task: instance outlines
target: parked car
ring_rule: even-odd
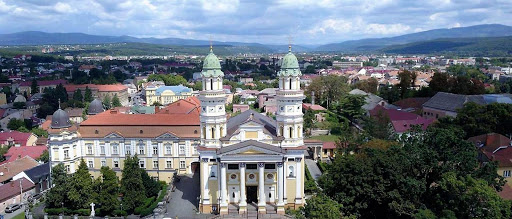
[[[42,195],[41,193],[34,193],[36,194],[32,194],[28,197],[28,201],[31,202],[39,199]]]
[[[19,204],[11,204],[7,206],[5,210],[6,213],[11,213],[21,208],[21,205]]]

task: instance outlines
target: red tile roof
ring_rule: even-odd
[[[336,149],[337,147],[335,142],[323,142],[322,150],[323,149]]]
[[[33,158],[26,156],[25,157],[18,159],[15,160],[11,162],[7,162],[0,165],[0,170],[3,174],[4,175],[0,175],[0,183],[1,183],[10,179],[19,173],[26,170],[34,167],[38,165],[38,162],[33,159]]]
[[[66,85],[68,83],[67,80],[61,79],[59,80],[55,80],[37,81],[39,87],[40,86],[48,86],[61,84]],[[32,82],[33,81],[24,81],[20,83],[20,86],[31,86]]]
[[[2,185],[0,185],[0,196],[0,202],[4,202],[11,198],[16,196],[20,194],[20,189],[24,192],[26,192],[34,188],[36,186],[29,180],[25,178],[21,178]],[[20,180],[21,182],[21,189],[20,186]]]
[[[123,90],[127,90],[129,88],[126,86],[121,84],[101,85],[91,84],[73,85],[69,84],[64,86],[67,92],[73,92],[77,90],[78,89],[85,90],[86,86],[87,87],[90,89],[98,90],[100,92],[118,92]]]
[[[13,140],[15,144],[19,144],[23,146],[27,145],[27,142],[30,137],[33,134],[31,133],[25,133],[17,131],[9,131],[5,132],[0,132],[0,143],[3,143],[10,140]]]
[[[310,110],[319,111],[323,111],[327,110],[325,108],[321,106],[316,104],[314,105],[313,105],[309,103],[303,103],[302,105],[304,109],[308,110],[312,109]]]
[[[473,142],[479,149],[489,160],[498,161],[499,167],[512,167],[512,144],[510,139],[500,134],[494,133],[485,134],[469,138],[468,141]]]
[[[96,115],[91,116],[86,120],[79,125],[82,126],[100,125],[117,126],[156,126],[179,125],[200,125],[199,116],[196,114],[118,114],[111,114],[110,111],[107,111]]]
[[[8,158],[6,162],[11,162],[19,158],[23,157],[28,156],[34,159],[35,159],[39,158],[44,151],[48,149],[47,148],[46,146],[21,146],[19,147],[11,147],[4,156]]]
[[[189,98],[179,100],[170,104],[167,106],[157,111],[156,114],[189,114],[193,113],[199,115],[200,111],[200,102],[197,97],[187,97]]]
[[[408,130],[415,125],[420,125],[424,131],[426,128],[435,121],[432,119],[426,119],[416,114],[398,110],[394,109],[387,109],[379,105],[377,105],[374,109],[370,110],[370,116],[374,117],[378,116],[380,112],[384,115],[388,116],[394,128],[396,133],[402,133]]]

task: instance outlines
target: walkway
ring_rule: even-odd
[[[212,219],[220,218],[227,219],[266,219],[283,218],[281,219],[290,218],[284,215],[280,215],[276,213],[275,207],[276,206],[267,204],[267,214],[258,214],[257,210],[257,206],[256,203],[251,203],[247,205],[247,213],[243,214],[239,214],[238,211],[238,207],[234,205],[230,205],[229,208],[228,213],[229,214],[220,216],[221,215],[214,216],[210,218]]]
[[[307,158],[309,159],[305,159],[305,164],[306,164],[309,171],[311,175],[315,181],[322,175],[322,173],[318,167],[316,163],[316,162],[311,159]]]
[[[180,219],[204,218],[208,218],[213,215],[198,214],[198,207],[200,192],[200,187],[199,172],[197,172],[192,175],[182,176],[180,181],[175,183],[176,187],[175,191],[171,193],[169,202],[167,205],[167,213],[163,216],[166,218],[174,218],[178,217]]]

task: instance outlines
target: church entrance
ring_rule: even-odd
[[[258,194],[258,187],[256,186],[248,186],[246,187],[247,195],[247,203],[257,203],[258,201],[257,192]]]

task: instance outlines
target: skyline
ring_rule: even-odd
[[[78,32],[95,35],[147,37],[164,38],[170,37],[190,39],[208,40],[211,35],[213,41],[249,42],[279,44],[288,44],[288,39],[291,35],[294,44],[314,45],[359,39],[389,37],[434,29],[458,27],[492,23],[508,25],[512,25],[512,3],[503,0],[485,1],[461,1],[439,0],[423,2],[394,1],[390,0],[374,1],[288,0],[254,2],[243,0],[220,0],[214,3],[206,0],[191,1],[181,0],[171,1],[129,0],[117,3],[95,0],[73,1],[28,0],[21,2],[13,0],[0,0],[0,34],[27,31],[59,32],[63,33]]]

